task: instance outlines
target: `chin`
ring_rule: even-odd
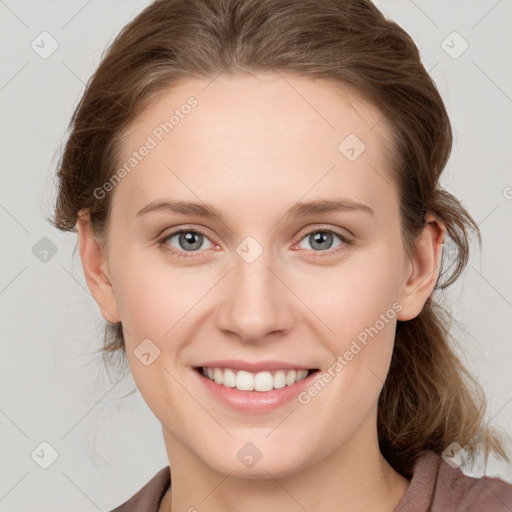
[[[210,453],[203,461],[213,469],[223,474],[228,474],[232,477],[244,479],[262,479],[281,478],[293,475],[313,464],[314,453],[296,452],[300,449],[296,443],[287,450],[281,446],[262,449],[257,451],[256,447],[248,443],[239,448],[227,449],[233,456],[226,457],[226,450],[218,453]]]

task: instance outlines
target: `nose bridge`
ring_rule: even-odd
[[[223,308],[218,317],[219,328],[236,333],[246,341],[255,341],[264,338],[266,334],[277,331],[284,331],[290,328],[292,316],[288,307],[289,303],[285,298],[286,288],[277,276],[276,268],[280,267],[274,256],[274,251],[270,248],[265,247],[252,236],[247,236],[237,247],[227,293],[223,301]]]

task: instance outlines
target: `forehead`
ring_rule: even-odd
[[[246,204],[257,208],[262,206],[260,199],[279,195],[281,202],[293,203],[307,194],[312,197],[336,192],[354,199],[380,202],[382,193],[395,195],[390,174],[391,160],[390,138],[385,119],[379,110],[356,95],[325,81],[280,74],[268,73],[255,75],[220,76],[213,80],[191,79],[160,93],[133,123],[125,136],[118,164],[131,170],[114,191],[114,199],[122,208],[134,210],[157,198],[176,197],[191,199],[216,197],[220,204],[229,204],[235,194],[244,194]],[[142,146],[151,147],[131,166],[126,164]]]

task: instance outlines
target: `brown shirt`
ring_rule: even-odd
[[[407,490],[394,512],[512,512],[512,485],[496,478],[485,477],[475,478],[464,475],[459,468],[455,469],[450,466],[438,455],[430,451],[424,451],[416,462],[413,469],[413,475]],[[110,512],[157,512],[161,501],[170,483],[170,466],[165,466],[134,495],[127,501]]]

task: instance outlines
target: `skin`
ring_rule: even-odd
[[[390,365],[396,321],[417,317],[434,287],[439,268],[444,228],[430,213],[412,256],[408,256],[400,234],[399,200],[390,167],[389,131],[378,109],[327,82],[275,74],[220,76],[213,81],[189,80],[166,91],[142,113],[128,133],[119,161],[121,166],[168,115],[194,95],[199,104],[110,192],[113,203],[106,248],[94,241],[85,211],[79,219],[79,245],[85,278],[104,318],[111,322],[123,321],[129,365],[140,393],[161,424],[172,476],[172,493],[168,490],[159,510],[261,511],[393,511],[410,483],[391,468],[379,451],[376,426],[377,400]],[[402,308],[308,405],[293,400],[268,413],[241,413],[215,400],[192,372],[200,362],[217,359],[282,360],[325,370],[350,347],[352,341],[398,301]],[[360,211],[329,212],[300,218],[283,218],[286,211],[298,201],[344,198],[370,205],[373,215]],[[223,214],[223,220],[160,211],[137,216],[137,212],[157,198],[208,202]],[[179,244],[179,235],[165,243],[193,257],[186,259],[164,252],[156,240],[182,228],[198,229],[206,234],[199,249]],[[352,132],[367,146],[364,152],[352,163],[337,149],[341,141]],[[247,236],[255,238],[264,252],[250,264],[235,251]],[[160,349],[160,355],[146,367],[133,352],[148,337]],[[351,245],[334,236],[319,249],[310,235],[328,228],[354,237]],[[250,469],[240,462],[236,453],[251,441],[263,455]]]

